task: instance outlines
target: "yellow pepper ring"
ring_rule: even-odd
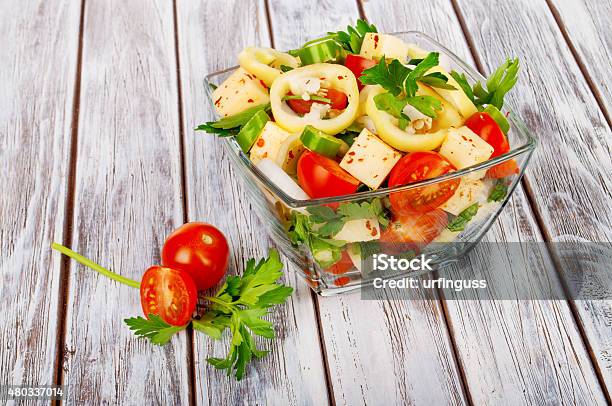
[[[270,98],[272,113],[277,123],[286,130],[292,132],[301,132],[306,125],[310,125],[330,135],[335,135],[350,126],[356,117],[359,105],[359,93],[355,76],[349,69],[341,65],[322,63],[297,68],[283,74],[272,84],[270,91]],[[324,81],[326,87],[334,88],[345,93],[348,99],[348,104],[345,110],[336,117],[328,119],[323,119],[306,115],[301,117],[297,114],[282,100],[290,91],[291,83],[308,78],[318,78]]]
[[[376,128],[377,135],[384,141],[396,149],[406,152],[427,151],[436,149],[445,139],[448,131],[445,129],[432,133],[416,134],[411,134],[399,128],[396,124],[397,119],[388,113],[377,108],[374,101],[375,96],[385,91],[382,87],[371,91],[368,97],[365,108],[367,114],[372,120]]]
[[[268,87],[283,73],[280,69],[280,65],[285,65],[294,68],[299,67],[299,59],[288,54],[271,48],[246,47],[238,56],[240,66],[256,77],[264,82]]]

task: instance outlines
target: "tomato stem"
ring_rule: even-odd
[[[134,288],[140,288],[140,282],[124,277],[105,268],[99,265],[87,258],[75,252],[68,248],[57,243],[53,242],[51,246],[54,249],[69,257],[86,266],[111,279],[115,281]]]

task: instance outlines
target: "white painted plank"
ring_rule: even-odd
[[[178,105],[172,2],[162,1],[124,1],[87,0],[85,10],[76,179],[73,247],[85,255],[130,278],[138,279],[149,266],[160,262],[159,253],[165,237],[170,231],[182,223]],[[136,338],[123,322],[124,318],[142,314],[138,291],[115,283],[72,262],[67,302],[63,383],[71,385],[69,401],[73,403],[97,403],[103,400],[113,403],[166,404],[189,403],[188,335],[182,333],[167,346],[157,347],[142,339]]]
[[[612,74],[612,30],[610,30],[610,16],[612,16],[612,2],[608,0],[548,0],[553,11],[559,14],[561,26],[566,32],[594,85],[599,96],[603,102],[605,108],[609,114],[612,108],[612,88],[608,80]]]
[[[449,300],[444,303],[462,369],[471,400],[477,404],[537,404],[543,398],[556,402],[605,403],[600,387],[567,303],[550,301],[527,301],[475,300],[483,295],[482,291],[478,296],[464,293],[460,301]],[[450,3],[445,1],[409,1],[365,2],[365,14],[384,31],[421,30],[437,39],[471,64],[472,60],[456,16]],[[511,201],[486,237],[485,241],[526,241],[543,240],[526,201],[523,189],[519,187]],[[556,273],[545,274],[536,266],[515,273],[516,284],[527,283],[542,288],[558,282]],[[476,261],[470,270],[455,269],[441,276],[460,279],[472,274],[485,273],[492,284],[499,281],[505,276],[492,274]],[[419,19],[408,18],[418,13]],[[546,256],[540,261],[550,261]]]
[[[0,322],[0,385],[17,384],[52,384],[54,380],[54,364],[57,353],[58,306],[60,285],[60,258],[49,250],[51,241],[62,241],[70,151],[72,108],[77,60],[80,2],[61,1],[3,1],[0,6],[0,36],[4,39],[0,51],[0,169],[3,191],[0,195]]]
[[[540,139],[539,147],[527,172],[527,182],[545,228],[545,236],[552,241],[568,238],[608,242],[612,240],[612,179],[610,175],[612,171],[612,140],[610,129],[557,26],[545,1],[524,0],[511,2],[498,1],[485,3],[471,0],[459,0],[458,3],[478,52],[488,71],[509,54],[520,57],[524,73],[510,99],[515,111],[524,118],[529,126]],[[612,385],[612,303],[608,301],[578,301],[574,303],[592,354],[609,392]]]
[[[394,301],[385,302],[363,301],[358,294],[342,297],[318,298],[324,344],[327,352],[329,373],[335,404],[461,404],[466,402],[461,385],[443,315],[436,300]],[[279,49],[294,48],[322,33],[345,28],[347,24],[353,24],[359,15],[356,5],[352,0],[348,0],[307,4],[272,0],[269,5],[275,46]]]
[[[256,219],[237,173],[232,169],[218,138],[202,133],[194,133],[193,128],[199,123],[214,118],[209,113],[210,104],[203,88],[204,74],[237,65],[237,55],[243,47],[250,45],[270,46],[264,1],[217,1],[195,2],[181,1],[177,2],[179,45],[182,79],[183,112],[185,132],[186,180],[190,220],[211,222],[221,228],[228,238],[232,247],[232,261],[229,269],[233,274],[243,267],[249,257],[261,257],[267,253],[269,242],[263,235],[263,225]],[[222,342],[215,342],[195,332],[194,341],[197,403],[205,404],[328,404],[323,358],[319,342],[317,323],[310,289],[297,276],[295,267],[285,260],[286,282],[296,289],[288,304],[278,308],[271,318],[278,329],[278,338],[271,344],[265,340],[257,340],[263,348],[270,349],[271,353],[248,368],[246,376],[241,383],[208,365],[205,358],[212,356],[225,356],[229,344],[227,336]]]

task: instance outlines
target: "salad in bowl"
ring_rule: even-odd
[[[364,262],[376,253],[410,255],[427,250],[439,265],[464,255],[485,233],[513,192],[535,147],[535,140],[517,117],[504,109],[504,97],[518,80],[519,59],[508,59],[486,79],[441,45],[419,32],[388,34],[378,33],[375,26],[360,19],[355,26],[308,42],[300,48],[285,52],[263,47],[248,47],[238,54],[239,66],[207,76],[207,90],[218,120],[200,125],[197,129],[222,137],[236,168],[246,181],[248,200],[283,252],[298,264],[311,288],[324,295],[351,290],[368,282]]]

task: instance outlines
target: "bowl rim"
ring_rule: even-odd
[[[526,142],[495,158],[452,172],[433,178],[409,184],[354,193],[346,195],[303,200],[294,198],[290,196],[268,179],[252,162],[239,146],[234,137],[223,137],[226,143],[238,156],[240,161],[246,168],[253,175],[267,188],[277,196],[286,206],[296,209],[333,203],[340,203],[350,201],[357,201],[387,195],[393,192],[399,192],[421,187],[461,177],[471,173],[484,170],[523,154],[532,152],[537,147],[537,139],[522,120],[509,109],[503,109],[507,114],[513,130],[521,133],[526,140]],[[415,35],[423,38],[443,52],[468,75],[471,80],[486,82],[486,78],[445,46],[430,36],[418,30],[410,30],[387,33],[391,35]],[[211,91],[212,78],[236,69],[238,65],[206,74],[204,81],[209,98],[209,103],[212,103]],[[518,177],[522,177],[526,165],[522,165]]]

